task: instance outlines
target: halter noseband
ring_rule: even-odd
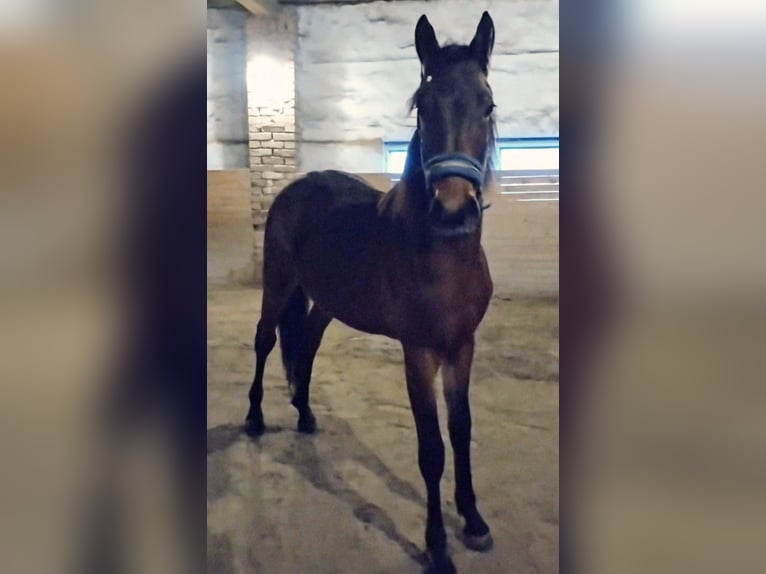
[[[426,184],[429,188],[438,180],[453,176],[460,177],[469,181],[474,184],[477,190],[481,191],[485,177],[485,166],[473,158],[465,154],[459,153],[447,153],[437,155],[428,160],[423,166],[426,182]]]
[[[467,180],[476,186],[477,193],[476,199],[481,213],[489,208],[492,204],[484,204],[482,191],[486,174],[488,155],[484,165],[466,154],[458,153],[445,153],[436,155],[423,164],[423,168],[427,188],[431,188],[436,181],[449,177],[457,176]]]

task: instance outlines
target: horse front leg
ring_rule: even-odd
[[[465,526],[463,532],[463,540],[465,545],[472,550],[483,551],[489,550],[493,543],[489,528],[478,511],[472,481],[470,453],[471,429],[471,417],[469,401],[469,389],[470,373],[474,351],[474,342],[472,338],[446,358],[442,371],[444,392],[448,410],[448,424],[450,439],[453,449],[456,487],[455,496],[457,510],[465,518]]]
[[[446,537],[441,507],[440,492],[440,481],[444,470],[445,458],[444,445],[440,433],[434,389],[434,378],[439,367],[439,360],[436,354],[426,349],[404,347],[404,355],[408,393],[417,430],[419,467],[427,489],[427,523],[425,537],[430,559],[427,571],[440,574],[450,574],[457,572],[448,555]]]

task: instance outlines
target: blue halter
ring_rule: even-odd
[[[460,177],[469,181],[474,184],[477,190],[481,191],[485,177],[485,166],[475,159],[465,154],[459,153],[445,153],[434,156],[423,165],[426,183],[429,188],[437,181],[449,177]]]

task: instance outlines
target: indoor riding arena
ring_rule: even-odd
[[[447,458],[440,491],[449,553],[458,573],[554,573],[558,571],[559,479],[559,326],[558,1],[537,0],[337,1],[329,0],[208,0],[207,47],[208,247],[208,382],[207,459],[208,572],[215,574],[417,574],[425,565],[426,490],[418,465],[418,441],[406,385],[402,346],[398,341],[357,331],[334,319],[327,328],[313,366],[310,403],[318,425],[315,434],[300,434],[277,344],[266,363],[263,404],[266,432],[251,438],[243,430],[254,369],[254,335],[260,314],[265,220],[273,199],[288,183],[311,171],[331,169],[354,173],[384,192],[400,180],[417,119],[407,102],[422,81],[414,33],[419,17],[426,13],[440,43],[469,44],[486,9],[494,22],[495,36],[488,77],[495,104],[494,181],[484,192],[482,239],[494,287],[489,309],[478,329],[470,384],[472,473],[478,508],[492,531],[493,547],[487,552],[470,551],[459,539],[463,522],[456,509],[452,451],[440,376],[436,378],[439,419]]]

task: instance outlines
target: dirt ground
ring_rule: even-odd
[[[208,573],[305,574],[311,573],[414,574],[422,570],[425,518],[425,488],[418,469],[416,435],[405,389],[401,349],[396,341],[360,333],[334,321],[328,328],[315,362],[311,394],[319,431],[312,437],[296,433],[297,412],[291,407],[277,347],[269,358],[265,378],[264,416],[269,430],[256,441],[241,433],[253,371],[252,343],[261,294],[255,289],[211,289],[208,300]],[[495,298],[479,331],[471,385],[473,429],[473,473],[479,508],[492,530],[495,546],[488,554],[477,554],[465,548],[457,536],[462,526],[453,501],[454,482],[443,400],[438,407],[448,457],[441,488],[450,553],[460,573],[553,573],[558,571],[558,306],[556,301]]]

